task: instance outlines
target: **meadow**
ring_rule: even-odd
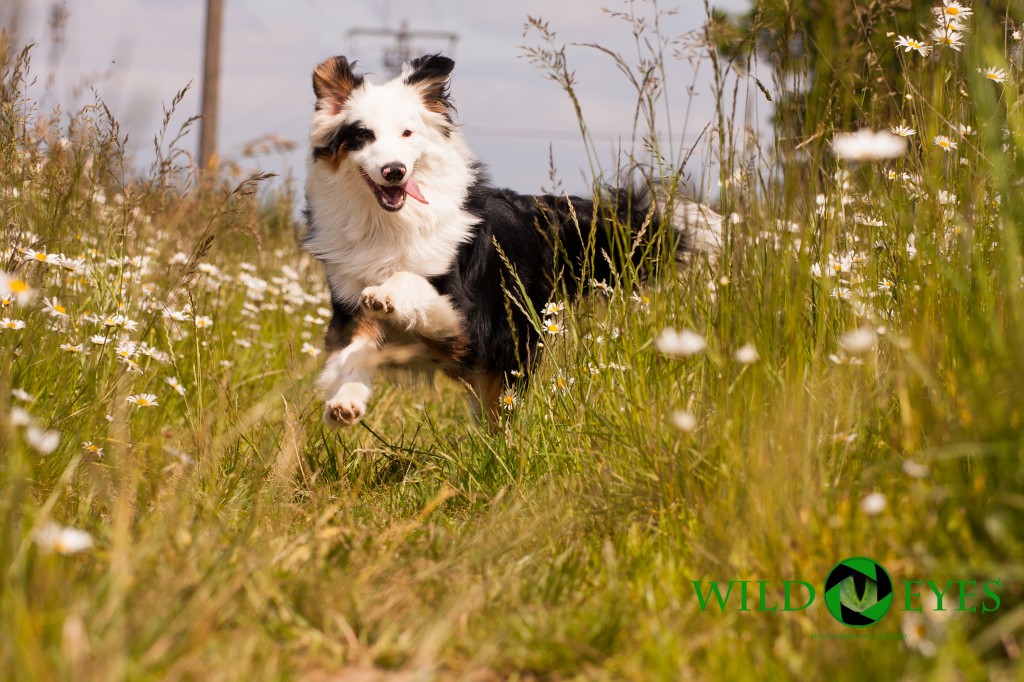
[[[769,4],[744,28],[711,16],[706,31],[686,37],[661,35],[656,3],[632,3],[616,20],[638,37],[636,55],[611,55],[610,68],[637,86],[636,157],[660,177],[693,187],[709,170],[689,168],[688,150],[659,148],[666,59],[706,60],[715,73],[721,116],[702,142],[721,168],[705,189],[727,219],[722,254],[666,268],[673,254],[661,252],[578,305],[556,300],[544,312],[546,353],[528,390],[508,394],[499,429],[489,430],[470,419],[461,387],[448,380],[383,387],[363,424],[341,433],[324,429],[315,385],[330,306],[320,267],[298,248],[295,198],[260,178],[200,177],[186,153],[189,127],[170,99],[153,167],[139,171],[125,156],[122,133],[100,99],[79,112],[42,112],[26,94],[33,50],[0,38],[0,646],[0,677],[12,680],[1019,679],[1024,618],[1024,77],[1020,17],[947,1],[914,14],[891,2],[870,19],[822,20],[841,34],[865,31],[864,59],[822,93],[810,56],[825,46],[807,38],[793,57],[758,58],[764,41],[788,38]],[[823,585],[833,565],[853,556],[871,557],[892,575],[896,596],[886,616],[870,628],[848,628],[827,611]],[[527,55],[575,101],[570,53],[544,21],[531,20]],[[737,90],[778,109],[768,140],[734,112]],[[721,609],[708,581],[734,591]],[[829,41],[838,74],[845,37]]]

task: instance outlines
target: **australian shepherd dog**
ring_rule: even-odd
[[[617,270],[641,253],[654,234],[671,234],[680,251],[714,251],[721,218],[704,207],[651,188],[602,190],[597,201],[569,196],[530,196],[492,186],[467,146],[455,121],[448,81],[455,62],[442,55],[428,55],[408,63],[399,77],[382,84],[369,83],[344,56],[329,58],[313,70],[315,101],[308,160],[305,246],[324,266],[334,311],[326,337],[327,359],[319,383],[325,399],[324,422],[335,427],[355,424],[366,415],[376,374],[384,366],[444,372],[466,385],[477,414],[492,422],[498,417],[500,397],[507,388],[524,383],[537,359],[541,332],[531,311],[540,311],[555,295],[573,298],[596,282],[615,282]]]

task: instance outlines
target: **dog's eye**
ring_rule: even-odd
[[[413,135],[413,131],[406,129],[401,135],[405,138],[411,137]]]

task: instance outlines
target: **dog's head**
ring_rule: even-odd
[[[365,181],[368,192],[372,192],[381,208],[391,213],[402,209],[408,196],[425,204],[429,203],[416,181],[416,172],[430,146],[453,132],[452,105],[448,92],[449,76],[455,64],[450,58],[434,54],[416,59],[407,64],[398,78],[381,85],[370,84],[352,70],[355,64],[340,56],[323,61],[313,72],[313,87],[317,100],[311,136],[313,164],[324,164],[332,172],[357,172]]]

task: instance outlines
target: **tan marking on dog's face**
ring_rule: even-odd
[[[331,172],[335,173],[340,169],[342,162],[348,157],[348,152],[344,149],[339,147],[338,151],[334,155],[327,157],[322,157],[316,161],[323,161],[330,168]]]

